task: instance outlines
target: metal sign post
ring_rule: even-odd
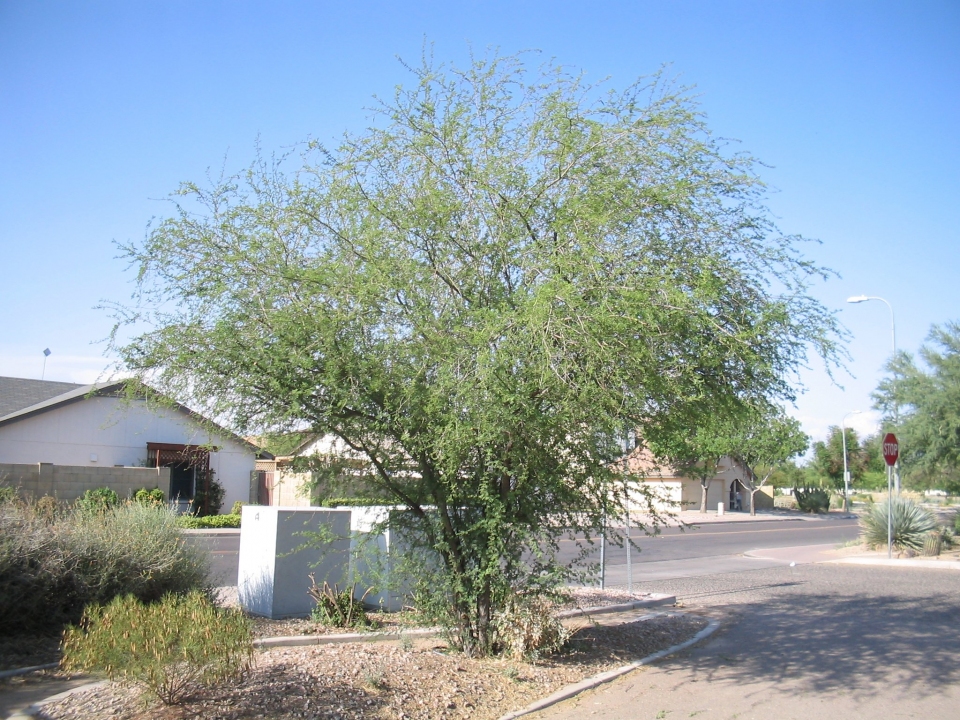
[[[898,440],[895,434],[891,433],[887,433],[883,438],[882,447],[884,460],[887,466],[888,486],[888,554],[888,559],[892,557],[892,514],[893,468],[897,461],[899,454],[899,447]]]

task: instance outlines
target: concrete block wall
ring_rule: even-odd
[[[51,463],[19,464],[0,463],[0,485],[17,488],[22,497],[35,499],[47,495],[69,502],[83,495],[87,490],[103,487],[110,487],[122,498],[130,497],[138,489],[159,487],[166,495],[169,491],[170,481],[170,468],[110,467],[55,465]]]

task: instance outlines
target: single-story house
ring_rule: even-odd
[[[199,483],[211,473],[224,488],[223,509],[228,510],[235,501],[255,502],[255,464],[258,457],[271,458],[256,446],[176,402],[158,402],[143,395],[128,396],[125,381],[89,385],[5,377],[0,377],[0,481],[29,489],[34,477],[26,466],[35,466],[40,495],[46,493],[68,500],[79,496],[86,488],[106,485],[125,495],[139,487],[159,487],[172,500],[184,507],[193,497]]]
[[[666,463],[658,463],[650,452],[643,448],[638,448],[629,457],[630,470],[641,476],[643,485],[654,493],[656,506],[664,509],[681,510],[699,510],[701,502],[702,487],[699,479],[684,476],[680,471]],[[749,479],[751,474],[741,461],[725,455],[717,463],[714,474],[708,481],[706,509],[715,512],[722,502],[726,511],[749,511],[750,503]],[[757,509],[774,507],[772,488],[764,486],[755,494],[755,505]],[[631,503],[631,509],[642,513],[646,508],[646,502],[638,499]],[[736,506],[738,493],[740,497],[740,507]]]

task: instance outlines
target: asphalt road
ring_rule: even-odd
[[[651,720],[695,717],[701,720],[727,719],[882,720],[888,718],[959,718],[960,710],[960,570],[816,564],[652,582],[640,588],[675,594],[687,609],[720,619],[725,627],[701,645],[530,717],[540,720],[624,719]]]
[[[818,519],[708,523],[681,531],[676,528],[666,528],[656,537],[637,536],[635,528],[632,536],[641,550],[632,552],[633,575],[635,582],[747,570],[785,564],[781,561],[761,560],[741,557],[742,553],[755,549],[841,544],[857,537],[858,532],[856,520],[833,518]],[[217,585],[235,585],[237,580],[239,533],[223,534],[205,534],[187,534],[188,541],[200,545],[210,553],[211,574]],[[620,586],[626,582],[626,549],[608,543],[606,550],[607,583]],[[580,554],[575,542],[565,538],[561,543],[560,561],[570,563]],[[591,555],[597,557],[597,547]]]

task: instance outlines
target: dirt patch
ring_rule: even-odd
[[[136,690],[111,684],[46,705],[41,716],[50,720],[81,720],[106,717],[128,720],[206,718],[217,720],[237,720],[241,718],[307,718],[401,720],[478,718],[484,720],[521,708],[567,684],[619,666],[688,639],[708,623],[697,615],[663,616],[611,626],[597,627],[584,620],[564,654],[533,663],[504,660],[471,660],[453,652],[439,642],[360,644],[348,644],[270,649],[258,652],[255,669],[240,684],[201,691],[181,707],[166,707],[142,701]]]

